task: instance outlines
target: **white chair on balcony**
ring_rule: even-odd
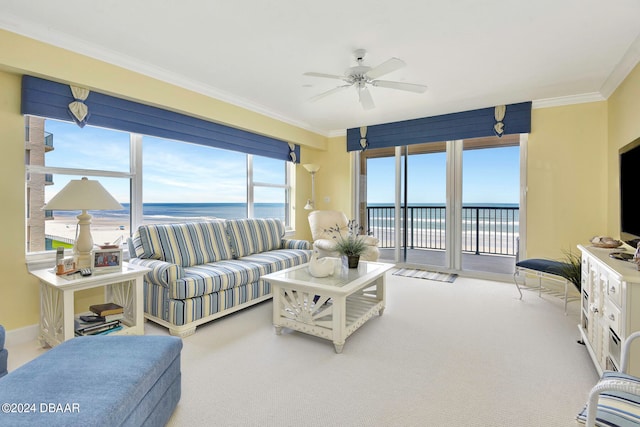
[[[345,236],[348,231],[348,219],[344,212],[328,210],[317,210],[310,213],[308,218],[313,240],[314,249],[318,251],[319,258],[329,256],[338,258],[339,254],[335,249],[335,245],[334,232],[329,231],[330,228],[335,229],[336,227],[340,230],[340,234]],[[373,236],[362,236],[368,246],[366,251],[361,255],[360,259],[364,261],[377,261],[380,254],[378,247],[379,240]]]

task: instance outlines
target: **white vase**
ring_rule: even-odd
[[[308,270],[311,275],[319,278],[328,276],[333,274],[334,269],[335,265],[334,260],[330,258],[318,258],[318,251],[314,250],[308,266]]]

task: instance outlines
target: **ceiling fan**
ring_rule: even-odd
[[[310,101],[315,101],[353,86],[358,90],[359,100],[363,108],[367,110],[375,107],[370,91],[368,90],[368,86],[381,87],[419,93],[424,93],[428,87],[423,85],[377,79],[382,76],[404,67],[406,64],[400,59],[393,57],[374,68],[363,65],[364,57],[366,53],[366,49],[358,49],[353,52],[358,65],[351,67],[345,71],[344,76],[313,72],[307,72],[303,74],[309,76],[341,80],[346,83],[330,90],[319,94],[311,98]]]

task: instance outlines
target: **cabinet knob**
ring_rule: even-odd
[[[608,318],[613,321],[615,321],[615,316],[613,314],[609,314]]]
[[[615,294],[616,292],[616,288],[615,286],[611,286],[609,289],[609,293],[611,294]]]
[[[599,310],[595,304],[592,304],[590,308],[593,313],[598,313],[599,311]]]

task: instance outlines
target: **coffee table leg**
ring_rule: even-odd
[[[339,354],[342,353],[342,350],[344,346],[344,342],[341,344],[335,343],[334,341],[335,352]]]
[[[280,326],[275,326],[275,331],[276,335],[281,335],[282,329],[282,327]]]
[[[382,307],[382,309],[381,307],[378,313],[379,316],[382,316],[384,312],[385,308],[386,307]]]

